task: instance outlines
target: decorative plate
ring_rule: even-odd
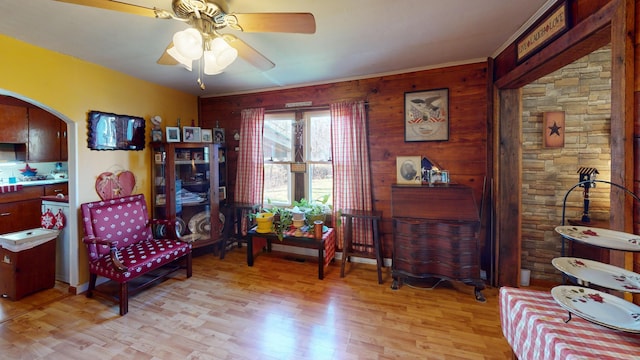
[[[219,233],[222,234],[224,229],[225,219],[225,217],[223,213],[221,212],[219,212],[219,220],[221,224],[219,228]]]
[[[640,274],[635,273],[612,265],[586,259],[567,257],[561,257],[552,259],[552,264],[559,270],[566,274],[587,282],[611,289],[621,291],[636,293],[640,293]]]
[[[557,226],[554,230],[564,237],[576,241],[603,248],[625,251],[640,252],[640,236],[636,235],[612,230],[593,227],[575,226]]]
[[[190,243],[196,241],[202,237],[200,236],[202,235],[193,233],[191,234],[185,235],[180,237],[180,240],[186,242]]]
[[[203,211],[196,214],[189,220],[188,227],[191,233],[196,234],[209,235],[211,227],[210,220],[210,211]]]
[[[640,307],[633,303],[609,294],[597,290],[576,286],[562,285],[554,287],[551,291],[552,296],[560,306],[574,314],[594,323],[613,329],[618,330],[635,333],[640,333]]]
[[[195,234],[199,234],[209,236],[211,231],[210,216],[210,211],[204,211],[199,213],[198,213],[191,218],[188,224],[188,227],[191,233]],[[219,227],[219,232],[222,233],[224,228],[225,216],[219,211],[219,220],[221,225]]]
[[[160,225],[156,225],[155,232],[157,238],[164,238],[166,235],[166,226],[163,224],[158,224]]]
[[[185,234],[187,226],[186,225],[183,219],[179,217],[176,217],[176,229],[177,233],[181,236]]]

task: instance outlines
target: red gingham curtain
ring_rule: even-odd
[[[240,138],[235,189],[235,202],[240,203],[262,204],[264,179],[263,154],[263,137],[264,115],[264,108],[255,108],[253,109],[246,109],[241,112]],[[246,230],[246,217],[242,217],[242,228]]]
[[[334,181],[333,188],[334,193],[333,204],[334,211],[345,209],[363,210],[368,211],[372,210],[371,184],[370,175],[366,112],[364,101],[330,104],[331,122],[333,177]],[[359,219],[353,219],[353,236],[354,242],[369,244],[371,248],[354,248],[361,251],[373,251],[373,238],[372,225],[370,221],[359,221]],[[343,226],[337,231],[339,247],[343,248]]]

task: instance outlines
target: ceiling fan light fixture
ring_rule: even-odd
[[[217,37],[211,41],[211,50],[215,57],[217,63],[221,68],[225,68],[235,61],[238,55],[238,51],[234,48],[229,45],[226,41],[219,37]]]
[[[203,46],[203,41],[201,33],[197,30],[193,28],[190,28],[185,30],[181,31],[175,33],[173,37],[173,42],[176,49],[183,57],[191,60],[195,60],[201,58],[203,53],[202,44]]]
[[[185,57],[181,55],[181,53],[177,50],[175,46],[173,46],[166,50],[166,52],[188,70],[192,72],[192,60]]]
[[[205,51],[203,56],[204,66],[204,73],[207,75],[216,75],[222,73],[224,67],[219,66],[215,54],[211,51]]]

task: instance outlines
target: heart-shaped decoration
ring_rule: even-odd
[[[104,172],[99,175],[96,181],[95,187],[96,191],[102,200],[107,200],[119,197],[131,195],[135,187],[135,177],[133,173],[129,171],[123,171],[117,174],[114,174],[110,172]]]
[[[134,174],[130,171],[126,170],[119,173],[117,177],[118,177],[118,181],[120,185],[120,192],[121,190],[120,196],[128,196],[132,194],[135,187],[136,182]]]
[[[110,172],[103,172],[97,177],[95,187],[96,191],[102,200],[106,200],[118,197],[119,187],[117,183],[117,178]]]

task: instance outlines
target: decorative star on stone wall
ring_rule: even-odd
[[[558,136],[560,136],[560,132],[559,132],[562,127],[559,127],[555,121],[554,120],[553,126],[549,126],[550,132],[549,136],[551,136],[555,134]]]

